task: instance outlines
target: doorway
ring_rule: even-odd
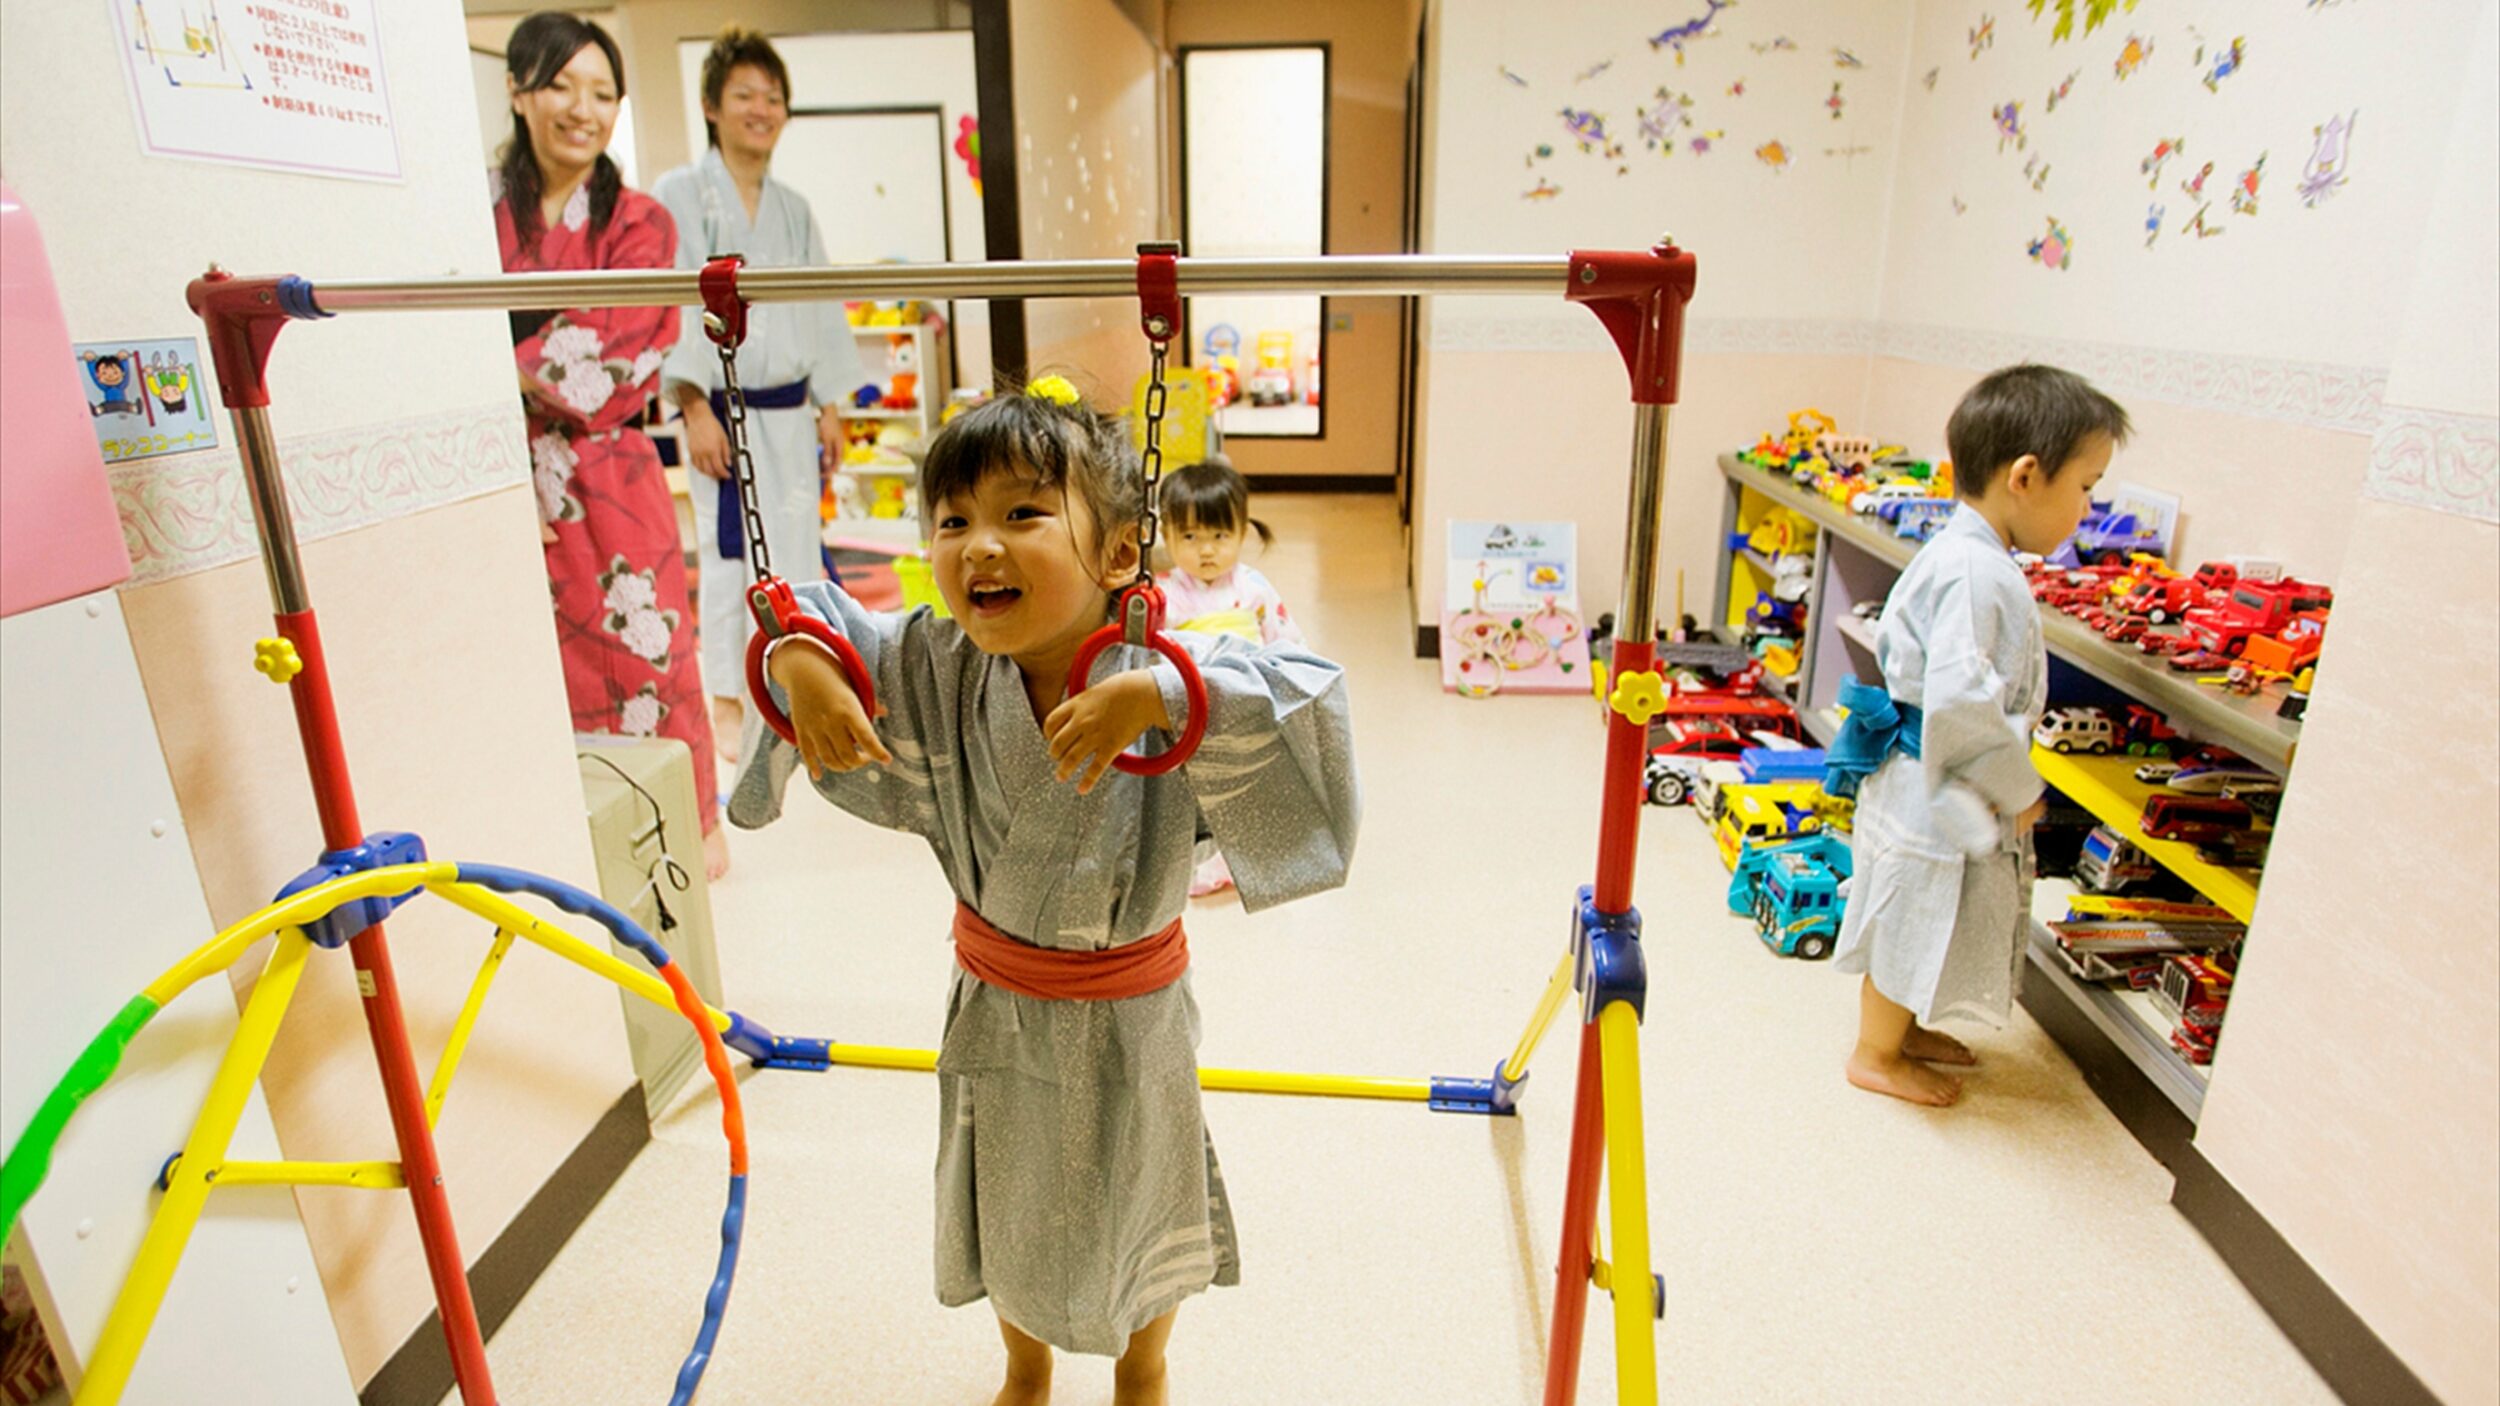
[[[1330,53],[1326,44],[1182,47],[1180,61],[1182,239],[1192,257],[1306,257],[1326,253]],[[1224,370],[1229,403],[1215,415],[1224,438],[1325,439],[1326,300],[1318,295],[1203,295],[1186,300],[1185,362]]]

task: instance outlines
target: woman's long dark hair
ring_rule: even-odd
[[[515,27],[507,44],[507,71],[516,94],[546,89],[586,45],[597,44],[610,63],[620,101],[626,95],[624,68],[616,42],[600,26],[567,13],[548,11],[530,14]],[[543,231],[541,174],[526,124],[516,110],[511,135],[500,155],[501,184],[520,247],[535,254]],[[590,230],[594,238],[604,232],[622,191],[622,174],[613,160],[602,150],[589,177]]]

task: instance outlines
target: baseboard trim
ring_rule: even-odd
[[[651,1136],[644,1089],[639,1081],[624,1091],[495,1241],[474,1261],[468,1277],[483,1336],[490,1339]],[[426,1318],[359,1393],[362,1406],[435,1406],[455,1384],[438,1311]]]
[[[2174,1179],[2173,1208],[2202,1235],[2271,1320],[2343,1401],[2359,1406],[2439,1406],[2435,1396],[2271,1225],[2192,1145],[2196,1126],[2028,959],[2022,965],[2021,1004],[2074,1061],[2097,1096]]]
[[[1415,640],[1416,657],[1422,659],[1438,659],[1440,655],[1440,633],[1438,624],[1420,624],[1416,627]]]
[[[1392,494],[1397,490],[1394,476],[1378,475],[1326,475],[1248,474],[1243,478],[1252,493],[1333,493]]]
[[[2255,1208],[2191,1146],[2171,1165],[2175,1178],[2172,1206],[2202,1235],[2301,1354],[2344,1402],[2370,1406],[2440,1406],[2437,1397]]]

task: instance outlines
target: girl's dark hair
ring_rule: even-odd
[[[919,476],[923,516],[934,520],[938,504],[953,493],[971,494],[984,479],[1001,472],[1030,472],[1044,489],[1066,489],[1084,501],[1096,522],[1096,549],[1143,519],[1144,487],[1139,458],[1124,419],[1095,412],[1081,400],[1069,405],[1013,390],[955,418],[930,439]]]
[[[700,75],[704,104],[715,111],[719,109],[731,69],[743,64],[760,68],[780,86],[786,106],[792,89],[785,64],[767,38],[759,32],[732,23],[722,29],[707,52]],[[719,147],[718,125],[707,116],[705,120],[708,146]]]
[[[1977,500],[2010,463],[2027,454],[2035,456],[2052,479],[2096,432],[2123,443],[2132,429],[2124,408],[2071,371],[2024,362],[1989,373],[1969,390],[1950,417],[1946,433],[1958,497]]]
[[[1220,453],[1209,455],[1205,460],[1172,471],[1164,477],[1160,491],[1160,508],[1164,520],[1175,533],[1187,524],[1208,530],[1255,533],[1263,546],[1273,545],[1273,533],[1265,523],[1249,516],[1247,483],[1228,458]]]
[[[506,46],[507,70],[515,95],[546,89],[586,45],[597,44],[609,62],[620,101],[626,93],[624,65],[616,42],[598,25],[563,12],[546,11],[529,15],[515,27]],[[520,246],[534,255],[544,231],[540,207],[542,191],[541,175],[525,121],[513,112],[512,134],[500,152],[499,167],[502,187]],[[588,184],[592,236],[603,234],[623,189],[621,171],[604,150],[596,159]]]

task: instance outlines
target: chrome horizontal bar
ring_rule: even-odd
[[[1569,260],[1566,256],[1351,255],[1298,258],[1180,258],[1176,267],[1182,294],[1287,293],[1396,296],[1433,294],[1560,295],[1567,285]],[[1130,297],[1137,291],[1134,260],[1098,260],[866,265],[741,270],[737,286],[750,303],[844,300]],[[313,281],[314,300],[322,311],[689,306],[702,302],[697,273],[675,270],[612,270],[419,279]]]

